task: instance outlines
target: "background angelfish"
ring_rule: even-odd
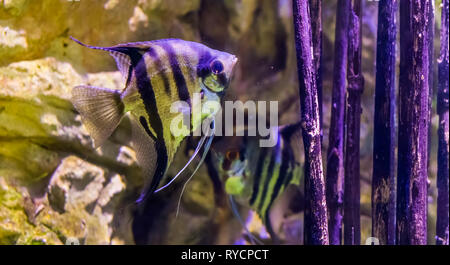
[[[180,113],[171,113],[170,109],[173,102],[182,101],[189,103],[191,117],[190,132],[195,130],[202,124],[193,120],[192,110],[196,109],[192,104],[193,93],[201,93],[201,103],[208,101],[215,101],[219,103],[230,80],[233,68],[238,59],[234,55],[212,49],[202,44],[178,39],[169,39],[122,44],[110,47],[99,47],[86,45],[77,40],[72,38],[76,42],[89,48],[107,51],[115,60],[125,82],[123,91],[116,91],[103,88],[84,85],[75,87],[72,92],[72,102],[82,118],[83,123],[94,141],[95,148],[99,146],[111,135],[118,125],[122,117],[127,113],[131,113],[132,127],[132,146],[135,150],[138,163],[142,168],[147,179],[143,192],[138,201],[144,200],[147,196],[155,191],[173,159],[178,147],[185,136],[174,136],[170,129],[171,121]],[[206,117],[202,116],[201,122]]]
[[[302,169],[300,162],[301,158],[299,142],[300,123],[277,127],[277,141],[275,146],[271,147],[260,147],[259,143],[260,137],[254,136],[249,136],[235,137],[233,142],[229,140],[224,143],[219,143],[214,146],[214,149],[217,160],[219,172],[225,183],[225,192],[231,196],[232,207],[235,207],[233,200],[234,197],[239,203],[249,207],[257,213],[271,236],[275,236],[269,216],[271,207],[276,199],[281,196],[288,185],[292,184],[297,185],[301,185]],[[236,214],[237,210],[232,210]]]

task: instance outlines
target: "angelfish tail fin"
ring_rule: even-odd
[[[113,132],[117,127],[124,114],[124,105],[120,98],[120,94],[118,91],[92,86],[84,86],[73,87],[71,100],[76,110],[80,113],[83,123],[91,137],[93,138],[95,147],[102,145],[107,138],[110,137]]]

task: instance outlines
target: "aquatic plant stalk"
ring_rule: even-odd
[[[341,244],[342,240],[342,229],[344,185],[344,158],[345,120],[346,84],[347,58],[348,36],[348,23],[350,7],[350,0],[338,0],[337,5],[334,56],[334,68],[333,77],[331,119],[329,133],[329,141],[327,155],[326,188],[326,194],[329,217],[329,234],[330,244],[337,245]]]
[[[428,137],[427,160],[427,172],[429,172],[430,166],[431,149],[432,139],[432,119],[433,115],[432,98],[434,94],[434,61],[435,63],[434,54],[434,36],[435,32],[434,27],[435,27],[434,8],[434,2],[436,1],[431,1],[431,3],[428,7],[427,14],[427,18],[429,22],[428,25],[428,51],[429,69],[428,88],[429,86],[428,107]],[[430,179],[427,179],[427,195],[431,188]],[[428,203],[425,205],[427,206],[426,211],[428,215]],[[427,230],[432,228],[428,227]],[[428,232],[427,235],[431,235]],[[431,225],[435,225],[434,223]]]
[[[399,88],[399,124],[398,147],[397,214],[396,244],[406,244],[423,245],[427,243],[427,168],[429,115],[428,111],[429,83],[429,44],[428,34],[430,29],[427,14],[431,4],[431,0],[416,0],[412,1],[400,1],[400,65]]]
[[[438,191],[437,206],[436,240],[436,244],[441,245],[449,245],[449,0],[443,0],[442,3],[441,26],[440,39],[440,54],[438,66],[438,83],[437,106],[437,112],[439,116],[438,139],[438,148],[437,161],[438,165],[437,180],[437,187]]]
[[[319,113],[320,121],[321,144],[323,140],[323,110],[322,89],[323,85],[322,78],[322,32],[322,0],[309,0],[310,6],[310,12],[312,33],[313,53],[314,66],[316,75],[316,83],[318,98]]]
[[[349,19],[348,40],[348,61],[347,78],[348,86],[347,90],[348,96],[346,125],[347,129],[345,157],[344,204],[344,244],[349,245],[360,245],[360,162],[359,154],[360,128],[361,104],[361,97],[364,87],[364,80],[361,67],[362,37],[362,0],[353,0],[351,6]]]
[[[312,40],[310,19],[309,14],[308,1],[293,0],[293,14],[295,34],[295,41],[298,73],[301,113],[302,136],[304,145],[305,159],[305,198],[306,202],[304,220],[305,234],[305,244],[322,245],[328,244],[328,232],[327,211],[325,195],[325,186],[323,174],[321,151],[320,128],[318,101],[315,70],[312,55]]]
[[[378,24],[377,41],[376,74],[374,124],[373,176],[372,177],[372,236],[378,238],[382,245],[395,245],[395,194],[396,190],[395,183],[395,145],[396,141],[395,120],[395,112],[396,104],[395,91],[396,39],[397,27],[396,14],[398,7],[398,0],[380,0],[378,7]]]
[[[433,109],[432,108],[432,100],[434,88],[434,43],[434,28],[435,24],[434,13],[434,1],[431,1],[431,3],[428,7],[427,14],[427,19],[429,20],[428,27],[429,27],[428,34],[428,43],[430,44],[428,47],[429,69],[429,76],[428,80],[429,86],[428,109],[429,120],[428,131],[428,154],[427,165],[428,171],[430,166],[431,142],[432,131],[431,121]]]

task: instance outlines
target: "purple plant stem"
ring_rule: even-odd
[[[396,14],[398,7],[398,0],[379,0],[377,43],[376,70],[375,103],[374,116],[374,139],[373,162],[372,193],[372,236],[378,238],[382,245],[395,245],[395,213],[396,209],[395,200],[395,139],[396,135],[395,128],[395,109],[396,105],[395,90],[396,42],[397,25]]]
[[[427,11],[428,21],[429,19],[430,23],[428,23],[429,28],[428,33],[428,41],[430,45],[428,45],[428,57],[430,62],[429,65],[429,76],[428,80],[429,86],[428,109],[429,118],[428,137],[428,152],[427,167],[429,171],[430,164],[431,142],[431,138],[432,134],[431,129],[432,129],[431,125],[432,111],[432,100],[434,89],[433,85],[434,69],[433,65],[434,61],[434,43],[433,45],[434,39],[434,23],[435,25],[434,16],[434,1],[431,1],[431,5],[429,5],[429,9]]]
[[[437,112],[439,116],[438,139],[438,149],[437,160],[438,164],[437,183],[438,194],[437,205],[436,239],[436,244],[441,245],[449,245],[449,34],[449,0],[443,0],[442,7],[440,40],[441,44],[440,51],[440,56],[438,66],[438,81],[437,106]]]
[[[313,57],[316,76],[316,84],[318,96],[319,115],[320,119],[320,124],[321,144],[323,141],[323,107],[322,92],[323,88],[322,75],[322,0],[309,0],[310,6],[310,12],[312,32],[313,52],[314,57]]]
[[[320,245],[325,245],[329,243],[328,236],[327,210],[325,196],[325,188],[323,174],[321,152],[320,129],[320,125],[318,101],[314,63],[312,57],[312,40],[308,1],[298,0],[293,0],[293,17],[294,21],[296,54],[297,60],[301,113],[302,134],[304,146],[305,160],[305,215],[304,219],[305,235],[305,244]]]
[[[397,244],[427,245],[427,172],[429,114],[428,109],[429,85],[429,41],[428,36],[430,28],[427,13],[431,4],[431,0],[400,1],[400,47],[399,110],[398,167],[397,196],[397,233],[396,238]]]
[[[364,89],[364,80],[361,69],[362,39],[362,0],[353,0],[349,17],[348,44],[348,66],[347,75],[348,87],[347,91],[348,95],[347,114],[347,128],[345,158],[344,213],[344,244],[349,245],[360,245],[361,241],[360,230],[360,161],[359,154],[360,128],[361,104],[361,95]]]
[[[345,136],[344,131],[345,113],[346,91],[347,52],[348,42],[348,23],[350,7],[350,0],[338,0],[337,5],[334,56],[334,65],[332,95],[331,119],[329,133],[329,141],[327,155],[326,188],[326,192],[329,217],[329,232],[330,244],[337,245],[341,244],[342,240],[342,229],[344,185],[344,142]]]

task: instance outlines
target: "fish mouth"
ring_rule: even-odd
[[[234,55],[232,62],[232,68],[234,69],[235,64],[238,62],[238,58],[235,56]]]
[[[231,165],[231,169],[230,169],[226,171],[228,176],[243,176],[246,165],[246,163],[238,162],[237,164],[233,165]]]
[[[238,58],[235,56],[234,55],[231,63],[231,71],[229,76],[230,82],[231,80],[231,79],[234,74],[235,70],[235,66],[238,61]]]

